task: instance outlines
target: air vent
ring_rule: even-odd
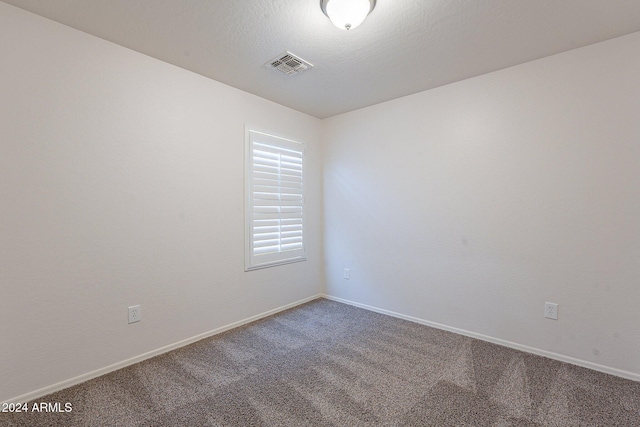
[[[287,51],[280,55],[279,55],[266,63],[265,66],[274,68],[278,70],[287,75],[291,75],[300,73],[313,67],[313,65],[306,61]]]

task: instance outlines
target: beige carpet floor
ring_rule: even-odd
[[[619,378],[331,301],[321,299],[126,368],[37,400],[72,405],[70,413],[40,413],[0,414],[0,425],[11,426],[315,426],[640,426],[640,383]]]

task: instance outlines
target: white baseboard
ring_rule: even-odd
[[[145,360],[190,344],[266,317],[311,301],[323,297],[322,295],[318,294],[262,313],[215,329],[192,337],[157,349],[134,357],[76,377],[24,394],[1,403],[22,403],[37,399],[47,395],[78,384]]]
[[[416,323],[447,331],[518,350],[586,368],[631,380],[640,382],[640,374],[622,370],[602,365],[568,356],[531,347],[505,340],[449,326],[379,308],[333,296],[322,294],[321,297],[327,299],[343,303],[375,312],[406,320]]]

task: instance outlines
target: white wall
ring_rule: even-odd
[[[0,2],[0,401],[14,398],[319,293],[323,284],[321,221],[321,121],[34,15]],[[307,143],[308,261],[245,274],[244,261],[244,125],[248,123]],[[127,306],[142,304],[142,323],[127,325]]]
[[[474,333],[577,359],[640,380],[640,74],[640,33],[623,37],[334,117],[326,121],[324,177],[326,278],[329,295]],[[559,321],[543,319],[544,301],[559,303]],[[351,267],[351,281],[342,280],[342,269]]]

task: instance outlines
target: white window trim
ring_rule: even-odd
[[[245,271],[249,271],[306,260],[306,213],[304,199],[304,173],[306,172],[305,151],[304,143],[281,137],[246,126],[245,131]],[[253,220],[254,216],[253,179],[254,175],[253,147],[254,142],[262,143],[278,147],[284,150],[290,149],[301,153],[302,163],[302,223],[302,245],[300,249],[262,255],[254,254]]]

